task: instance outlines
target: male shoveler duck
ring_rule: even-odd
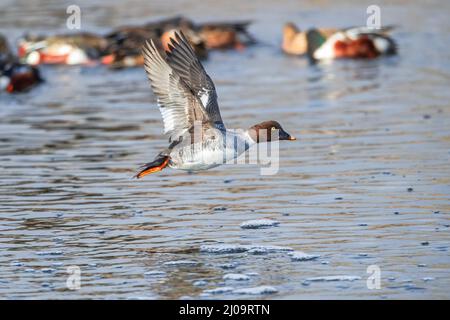
[[[235,158],[247,150],[251,145],[261,142],[269,142],[273,139],[284,140],[294,140],[296,139],[284,131],[279,123],[275,121],[266,121],[253,126],[247,130],[234,130],[226,129],[220,113],[214,84],[204,69],[184,35],[180,33],[176,33],[169,46],[166,59],[161,56],[153,40],[146,42],[143,51],[146,72],[151,83],[152,88],[157,98],[158,104],[164,123],[164,131],[169,137],[170,145],[155,158],[152,162],[145,164],[137,174],[135,178],[141,178],[148,174],[160,171],[168,166],[175,169],[191,171],[207,170]],[[271,134],[278,132],[278,136]]]
[[[283,52],[292,55],[303,55],[307,53],[307,41],[306,32],[300,30],[293,22],[288,22],[283,26],[282,48]],[[338,31],[338,29],[332,28],[319,28],[318,30],[321,34],[327,38]]]
[[[386,35],[380,32],[375,32],[365,27],[359,27],[338,31],[327,38],[318,29],[312,29],[307,32],[307,52],[311,61],[335,59],[340,58],[351,58],[355,59],[362,58],[370,59],[378,57],[382,55],[391,55],[396,54],[396,45],[393,39]]]
[[[19,63],[16,58],[12,53],[5,37],[0,34],[0,91],[6,91],[10,93],[23,92],[28,90],[39,83],[43,81],[37,68],[32,66]]]
[[[46,64],[65,64],[69,65],[88,64],[96,63],[103,53],[107,46],[107,40],[100,36],[90,33],[78,33],[74,34],[66,34],[50,36],[26,36],[19,41],[19,57],[24,62],[31,65]]]

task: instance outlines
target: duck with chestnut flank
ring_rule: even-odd
[[[326,38],[318,29],[312,29],[307,32],[307,50],[308,56],[312,62],[320,60],[327,60],[343,58],[356,59],[372,59],[384,55],[394,55],[398,51],[394,40],[387,35],[381,32],[376,32],[365,27],[358,27],[339,31]]]
[[[146,42],[143,51],[146,72],[157,100],[164,124],[164,132],[169,138],[169,146],[157,155],[153,161],[144,165],[135,177],[140,179],[146,175],[160,171],[166,167],[182,170],[193,171],[206,170],[220,165],[238,157],[256,143],[276,140],[296,140],[293,136],[289,135],[277,121],[266,121],[253,126],[246,130],[231,130],[226,128],[222,120],[218,104],[216,90],[213,82],[204,69],[182,32],[177,32],[169,45],[166,59],[161,56],[153,40]]]
[[[17,58],[12,53],[5,37],[0,34],[0,91],[5,91],[9,93],[14,93],[27,91],[36,85],[43,81],[40,75],[39,71],[36,67],[20,63]]]
[[[63,34],[50,36],[39,36],[27,35],[19,41],[19,57],[24,62],[31,65],[46,64],[56,64],[77,65],[94,64],[101,57],[108,44],[106,39],[98,35],[84,32],[84,33]]]
[[[307,42],[306,31],[301,31],[294,23],[290,22],[284,25],[282,35],[282,49],[284,53],[292,55],[303,55],[307,53]],[[319,28],[318,30],[323,36],[327,38],[338,31],[338,29],[332,28]]]

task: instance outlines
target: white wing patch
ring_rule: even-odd
[[[160,107],[160,111],[163,119],[164,127],[164,133],[167,133],[175,129],[175,126],[173,114],[169,108]]]
[[[206,109],[209,99],[209,91],[207,89],[203,88],[199,95],[201,101],[204,108]]]
[[[380,37],[375,37],[374,42],[374,44],[376,48],[379,52],[383,53],[387,52],[389,48],[389,44],[388,40],[385,39]]]
[[[336,32],[336,33],[326,40],[326,42],[324,43],[315,51],[313,55],[315,59],[319,60],[324,59],[333,59],[335,54],[334,51],[334,46],[337,41],[344,41],[346,37],[344,33],[342,32]]]

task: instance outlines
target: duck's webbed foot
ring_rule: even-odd
[[[160,171],[165,168],[168,164],[170,159],[170,156],[164,155],[159,155],[155,160],[142,166],[140,169],[141,169],[134,177],[138,179],[150,174]]]

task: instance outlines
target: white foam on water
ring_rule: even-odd
[[[232,287],[219,287],[212,289],[204,290],[203,293],[210,294],[220,294],[229,293],[234,291],[234,288]]]
[[[241,294],[254,295],[273,294],[278,292],[279,291],[275,288],[271,286],[260,286],[256,287],[246,288],[237,289],[232,292],[235,294]]]
[[[304,252],[300,251],[296,251],[288,253],[291,257],[292,261],[307,261],[314,260],[320,257],[320,255],[308,254]]]
[[[193,282],[193,285],[196,286],[204,286],[208,284],[208,282],[204,280],[197,280]]]
[[[286,252],[295,251],[289,247],[277,246],[267,245],[269,246],[259,245],[247,245],[225,244],[216,244],[214,245],[204,245],[200,246],[200,252],[209,253],[227,254],[247,252],[259,254],[267,253],[282,252]]]
[[[361,277],[357,276],[339,275],[337,276],[330,276],[314,277],[308,278],[305,280],[313,282],[332,281],[350,281],[361,280]]]
[[[269,219],[259,219],[255,220],[251,220],[243,222],[240,226],[241,228],[246,229],[256,229],[273,227],[277,226],[281,223],[277,221]]]
[[[231,273],[223,276],[223,280],[243,281],[247,281],[251,279],[250,278],[248,275],[244,274]]]
[[[282,252],[289,252],[294,251],[293,249],[289,247],[278,246],[274,246],[268,245],[270,246],[251,246],[251,249],[249,250],[254,250],[266,251],[267,253]]]
[[[164,263],[164,265],[169,266],[191,266],[198,265],[199,263],[199,262],[192,260],[176,260],[172,261],[169,261]]]
[[[214,245],[204,245],[200,246],[200,252],[213,253],[227,254],[230,253],[239,253],[244,252],[249,250],[249,247],[245,245],[221,244],[216,244]]]

